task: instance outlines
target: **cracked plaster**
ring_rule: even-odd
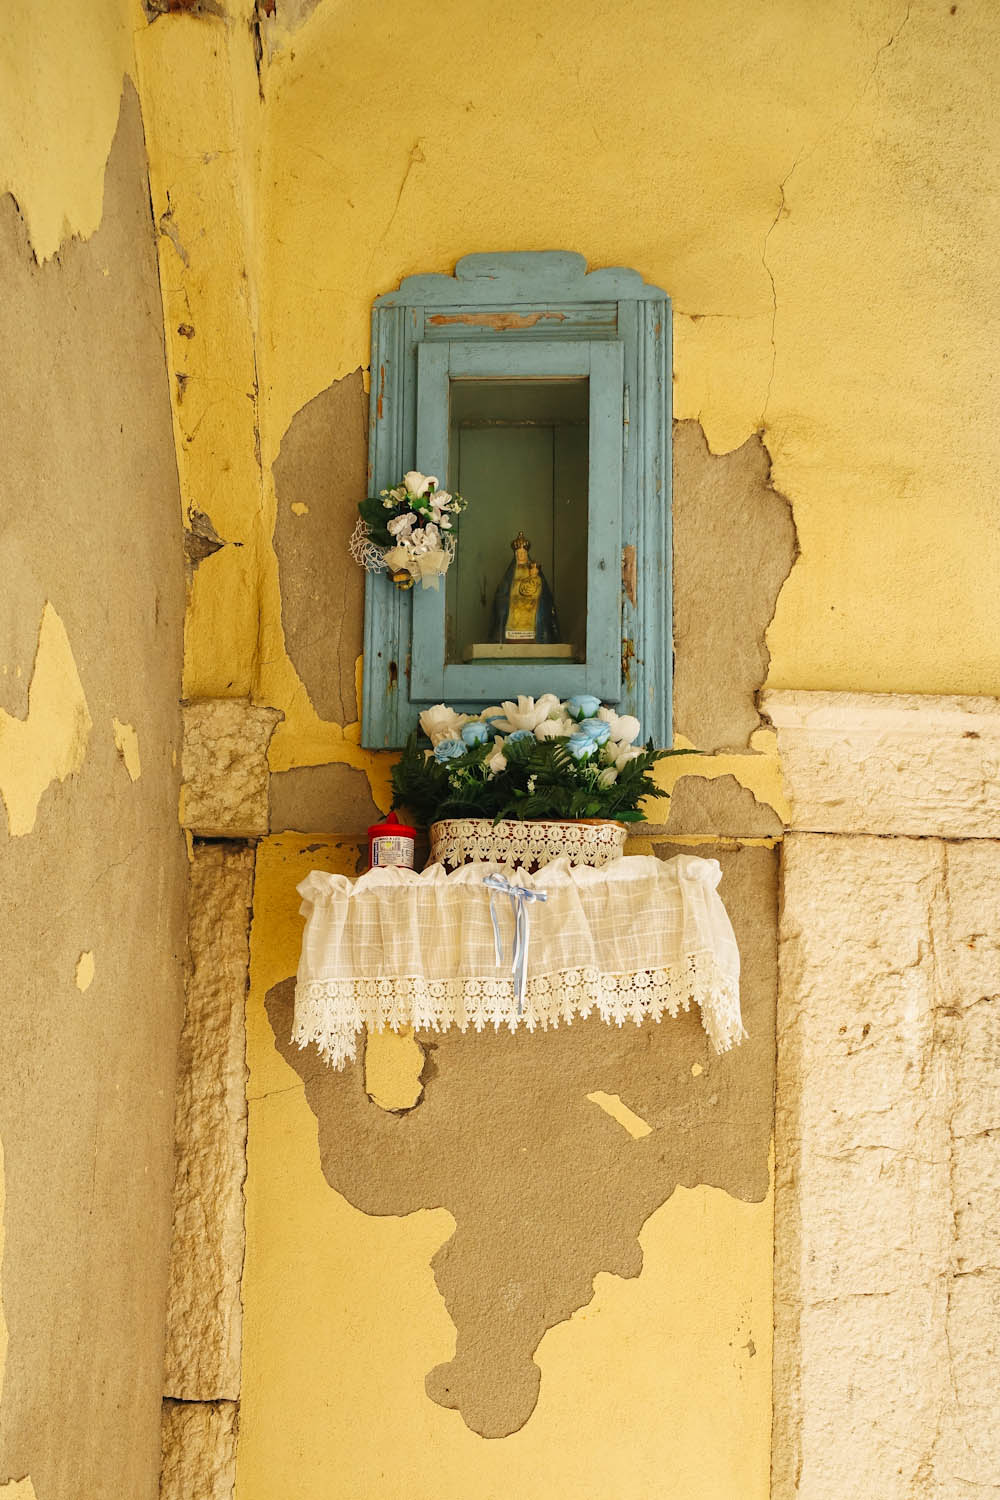
[[[594,1019],[541,1035],[416,1034],[427,1055],[422,1099],[404,1115],[389,1115],[368,1097],[361,1065],[338,1075],[311,1048],[301,1051],[290,1042],[292,980],[270,987],[266,1004],[278,1050],[300,1077],[319,1126],[320,1160],[329,1185],[367,1214],[406,1214],[420,1207],[447,1206],[457,1220],[456,1232],[433,1258],[435,1277],[458,1331],[456,1357],[427,1373],[427,1392],[439,1405],[457,1408],[471,1429],[491,1438],[511,1434],[528,1420],[538,1399],[539,1369],[532,1357],[544,1332],[590,1302],[597,1272],[636,1277],[642,1264],[637,1237],[643,1222],[682,1184],[709,1183],[754,1202],[766,1193],[771,1110],[770,988],[773,981],[776,855],[764,848],[717,851],[724,870],[723,891],[743,952],[743,1003],[750,1039],[729,1055],[711,1056],[695,1014],[643,1028],[610,1029]],[[641,1143],[592,1106],[587,1094],[615,1095],[652,1130]],[[517,1286],[516,1298],[502,1302],[506,1285]]]

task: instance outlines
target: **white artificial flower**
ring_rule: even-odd
[[[460,738],[462,726],[467,722],[471,716],[457,713],[452,709],[442,703],[422,712],[419,717],[420,726],[435,748],[443,740]]]
[[[609,724],[611,740],[620,745],[632,745],[640,733],[641,727],[639,720],[635,716],[629,715],[619,716],[612,708],[600,707],[597,717]]]
[[[417,498],[423,498],[431,489],[436,488],[438,481],[436,476],[427,476],[417,471],[409,471],[404,476],[404,484],[406,491]]]
[[[641,748],[627,745],[624,746],[616,745],[613,747],[617,752],[614,758],[614,766],[620,772],[628,762],[637,758],[643,753]]]
[[[554,694],[548,693],[541,696],[537,701],[532,697],[520,695],[516,703],[511,700],[504,700],[500,708],[506,721],[500,721],[496,726],[506,733],[515,729],[527,729],[533,731],[548,718],[552,709],[558,705],[558,700]]]
[[[558,737],[567,737],[575,732],[576,725],[566,716],[557,718],[548,718],[535,726],[534,732],[537,739],[546,740]]]
[[[438,523],[442,529],[447,530],[452,529],[453,523],[447,515],[440,516],[440,518]]]
[[[449,504],[452,498],[451,493],[445,490],[435,490],[429,497],[432,508],[438,511],[449,509]]]
[[[440,534],[437,527],[429,523],[423,527],[414,529],[406,539],[415,555],[419,555],[440,549]]]
[[[618,778],[618,770],[613,767],[609,767],[601,772],[598,777],[598,785],[605,788],[614,784]]]
[[[484,761],[492,776],[496,776],[506,769],[507,763],[506,759],[502,752],[503,739],[497,735],[494,739],[494,753]]]
[[[417,519],[416,515],[412,512],[408,512],[403,515],[392,518],[387,523],[387,529],[391,535],[395,536],[400,544],[408,539]]]

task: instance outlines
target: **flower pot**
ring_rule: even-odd
[[[567,857],[571,865],[602,866],[622,857],[628,825],[615,821],[598,819],[565,820],[502,820],[496,823],[488,819],[451,819],[431,824],[429,864],[441,864],[450,869],[474,862],[496,863],[533,872],[556,859]]]

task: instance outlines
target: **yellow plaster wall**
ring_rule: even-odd
[[[594,265],[627,264],[670,292],[675,304],[675,415],[699,419],[715,452],[731,451],[760,430],[774,462],[774,483],[792,502],[802,551],[770,627],[771,685],[884,691],[997,692],[1000,643],[990,618],[1000,536],[992,518],[997,441],[984,333],[998,312],[992,249],[998,227],[989,169],[999,143],[994,101],[1000,17],[990,0],[935,0],[741,1],[642,0],[624,10],[587,0],[513,0],[502,8],[393,0],[379,7],[323,0],[293,30],[274,23],[263,86],[256,188],[256,332],[264,535],[274,526],[270,468],[296,412],[327,386],[368,362],[370,302],[411,273],[451,270],[458,255],[477,251],[575,248]],[[594,1302],[543,1340],[540,1407],[518,1435],[487,1444],[423,1395],[423,1372],[450,1353],[453,1333],[427,1266],[452,1224],[440,1211],[389,1221],[361,1216],[324,1183],[301,1084],[275,1054],[261,1004],[266,989],[294,967],[299,928],[288,894],[299,874],[275,839],[260,852],[250,1021],[251,1108],[245,1360],[238,1500],[262,1500],[295,1479],[301,1495],[598,1496],[724,1500],[768,1494],[768,1351],[762,1338],[752,1361],[735,1334],[748,1303],[759,1321],[769,1298],[770,1205],[743,1205],[709,1189],[679,1190],[643,1229],[646,1269],[635,1283],[600,1277]],[[358,726],[323,723],[284,651],[277,565],[263,548],[255,692],[287,714],[270,745],[273,769],[341,760],[367,771],[377,804],[387,806],[385,760],[358,749]],[[661,766],[664,791],[682,774],[732,775],[785,814],[773,736],[762,730],[748,754]],[[374,1441],[359,1444],[353,1396],[385,1414]],[[320,848],[309,863],[353,870],[353,851]]]
[[[326,1184],[320,1169],[315,1120],[306,1103],[301,1080],[276,1053],[263,998],[296,967],[301,930],[295,886],[313,867],[353,874],[357,847],[324,839],[305,852],[300,838],[278,836],[259,846],[255,887],[248,1030],[250,1126],[238,1500],[268,1500],[293,1492],[299,1500],[396,1500],[433,1495],[438,1500],[550,1500],[558,1494],[584,1500],[647,1500],[662,1494],[688,1500],[766,1500],[769,1471],[772,1204],[741,1203],[715,1188],[678,1189],[641,1230],[645,1267],[636,1281],[598,1274],[593,1302],[545,1335],[536,1358],[542,1373],[540,1404],[520,1432],[501,1440],[484,1440],[424,1394],[424,1374],[454,1353],[454,1332],[428,1262],[455,1228],[445,1209],[381,1219],[360,1213]]]
[[[17,201],[38,261],[51,258],[70,234],[88,238],[98,226],[102,213],[105,167],[118,120],[123,76],[134,72],[132,37],[140,13],[139,0],[44,0],[12,0],[3,8],[3,46],[0,50],[0,114],[3,120],[3,145],[0,154],[0,193],[10,191]]]
[[[136,47],[154,213],[159,227],[159,260],[168,365],[171,375],[175,437],[185,525],[197,514],[208,518],[223,546],[197,564],[191,580],[185,640],[184,694],[189,698],[249,696],[256,668],[262,539],[260,473],[257,432],[257,376],[254,351],[252,161],[256,136],[256,85],[249,31],[250,5],[237,0],[226,14],[181,14],[164,16],[137,32]]]
[[[675,303],[675,412],[701,420],[714,451],[733,449],[762,425],[778,488],[792,500],[802,553],[769,632],[772,686],[939,692],[996,692],[1000,678],[1000,641],[990,616],[1000,540],[993,518],[997,436],[986,335],[999,310],[992,249],[1000,226],[990,175],[1000,142],[995,100],[1000,14],[990,0],[963,0],[954,13],[942,0],[858,0],[819,7],[806,0],[700,5],[652,0],[621,9],[566,0],[514,0],[501,11],[449,0],[431,5],[392,0],[378,9],[323,0],[294,32],[281,33],[266,78],[258,200],[262,452],[266,474],[292,416],[317,392],[367,360],[370,301],[409,273],[450,270],[461,252],[573,247],[596,265],[626,263],[671,292]],[[333,732],[318,733],[281,657],[277,590],[267,581],[263,606],[269,699],[293,710],[272,744],[277,765],[340,757]]]
[[[778,488],[793,502],[801,552],[769,630],[772,686],[939,692],[997,692],[1000,643],[990,618],[1000,543],[992,499],[997,447],[986,332],[996,320],[995,72],[1000,14],[990,0],[760,0],[639,0],[624,10],[591,0],[513,0],[500,9],[456,0],[334,0],[283,8],[269,25],[258,99],[248,0],[232,0],[227,15],[167,16],[139,34],[138,66],[149,145],[184,511],[206,513],[225,545],[197,567],[188,619],[185,689],[190,696],[250,693],[286,714],[270,745],[273,770],[340,760],[367,773],[377,805],[388,806],[387,759],[359,749],[359,725],[323,722],[284,649],[270,469],[295,413],[327,386],[367,363],[371,300],[410,273],[450,270],[461,253],[569,247],[595,265],[626,264],[669,291],[675,302],[675,415],[699,419],[716,453],[763,432]],[[676,1192],[643,1230],[647,1269],[635,1283],[600,1277],[596,1301],[544,1339],[541,1406],[520,1434],[486,1444],[423,1395],[423,1372],[449,1354],[453,1335],[427,1263],[452,1226],[442,1210],[380,1221],[359,1214],[325,1184],[300,1083],[275,1054],[261,1003],[268,986],[294,969],[299,930],[287,851],[277,839],[263,847],[255,905],[245,1349],[239,1500],[284,1492],[360,1495],[549,1496],[757,1498],[767,1494],[767,1350],[755,1327],[767,1319],[771,1208],[741,1204],[705,1188]],[[772,734],[757,734],[750,754],[662,766],[663,790],[682,772],[734,776],[782,813],[785,807]],[[360,1444],[352,1392],[385,1414],[377,1439]],[[743,1294],[753,1302],[757,1356],[739,1355]],[[319,848],[309,863],[353,870],[354,849]]]

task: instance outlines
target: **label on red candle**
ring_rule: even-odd
[[[414,859],[414,838],[389,835],[382,835],[371,840],[371,867],[395,865],[413,869]]]
[[[401,824],[395,813],[391,812],[383,823],[369,827],[369,868],[395,866],[413,869],[415,829]]]

